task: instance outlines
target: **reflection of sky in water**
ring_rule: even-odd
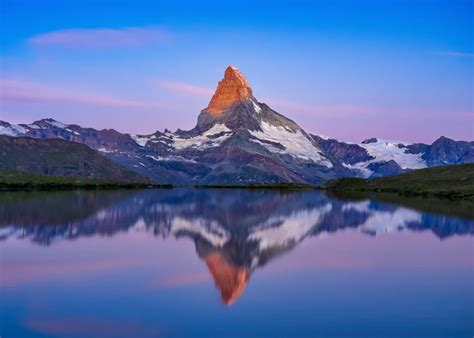
[[[41,194],[35,198],[4,199],[0,206],[4,242],[0,242],[1,264],[1,336],[48,336],[178,336],[201,335],[228,336],[271,335],[294,336],[310,335],[403,336],[469,336],[474,329],[473,268],[473,222],[464,219],[422,213],[406,208],[366,201],[344,202],[330,199],[317,192],[281,194],[275,192],[171,190],[156,192],[63,193],[57,200],[55,194]]]

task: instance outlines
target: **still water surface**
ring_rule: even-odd
[[[246,190],[173,189],[163,190],[90,192],[8,193],[0,194],[0,337],[179,337],[198,336],[231,337],[269,336],[274,337],[371,337],[472,337],[474,333],[474,227],[469,206],[461,205],[457,213],[439,214],[418,211],[405,204],[381,203],[369,199],[343,200],[328,197],[322,192],[285,192]],[[447,212],[447,201],[440,207],[422,201],[425,210]]]

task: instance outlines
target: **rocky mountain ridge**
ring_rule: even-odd
[[[179,130],[172,132],[167,130],[147,135],[122,134],[112,129],[97,130],[76,125],[67,125],[52,119],[44,119],[28,124],[15,125],[0,120],[0,133],[11,137],[24,136],[35,138],[57,138],[85,144],[120,165],[151,178],[158,183],[191,184],[241,184],[286,182],[319,184],[330,179],[342,177],[376,177],[400,173],[429,166],[474,162],[474,142],[456,141],[443,137],[435,141],[432,145],[392,142],[371,138],[357,145],[308,133],[295,122],[276,112],[267,105],[258,101],[244,76],[234,66],[229,66],[226,71],[207,107],[199,114],[196,126],[188,131]]]

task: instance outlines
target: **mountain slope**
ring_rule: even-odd
[[[430,145],[420,143],[412,144],[407,144],[400,142],[382,140],[375,138],[368,139],[359,144],[347,143],[333,139],[312,135],[315,140],[326,153],[334,158],[344,166],[352,171],[352,176],[368,178],[373,178],[399,174],[407,172],[411,170],[435,166],[454,164],[474,163],[474,142],[456,141],[442,136]]]
[[[203,164],[210,168],[210,172],[198,178],[199,183],[210,184],[266,183],[283,182],[316,183],[332,178],[351,174],[349,170],[332,161],[309,135],[293,121],[274,111],[266,105],[257,101],[247,81],[235,67],[229,66],[225,72],[224,79],[220,81],[208,107],[201,111],[196,127],[188,131],[179,130],[174,133],[159,133],[135,136],[144,147],[153,147],[158,143],[159,151],[170,152],[177,156]]]
[[[21,171],[39,174],[61,176],[84,177],[96,178],[120,181],[135,182],[146,182],[148,179],[136,173],[128,171],[84,145],[78,143],[65,141],[60,139],[51,139],[41,140],[24,137],[12,137],[0,135],[0,169],[13,169]]]
[[[25,136],[41,139],[57,138],[85,144],[121,166],[147,177],[158,183],[240,185],[290,182],[295,183],[318,184],[335,178],[348,177],[372,178],[398,174],[431,166],[474,162],[474,142],[455,141],[442,136],[431,145],[418,143],[412,144],[370,138],[358,144],[345,142],[325,137],[310,134],[293,121],[271,109],[267,104],[258,101],[245,77],[234,66],[228,66],[207,107],[200,112],[195,128],[187,131],[178,129],[175,133],[165,130],[146,135],[123,134],[112,129],[97,130],[59,122],[52,119],[43,119],[30,124],[15,125],[0,120],[0,133],[14,137]]]

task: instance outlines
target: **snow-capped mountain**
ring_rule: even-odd
[[[317,184],[333,178],[350,176],[373,177],[396,174],[409,170],[437,165],[474,162],[474,142],[455,141],[442,137],[431,145],[421,144],[406,144],[375,139],[369,139],[359,144],[353,144],[315,135],[311,135],[293,121],[276,112],[264,103],[258,101],[244,76],[234,66],[229,66],[226,71],[207,107],[199,114],[197,124],[192,130],[171,132],[167,130],[147,135],[122,134],[112,129],[97,130],[76,125],[67,125],[52,119],[43,119],[30,124],[14,125],[0,120],[0,133],[11,137],[26,136],[36,138],[59,138],[85,144],[117,163],[139,173],[146,175],[160,183],[197,184],[232,184],[290,182]]]
[[[419,143],[414,144],[370,138],[358,144],[339,141],[335,139],[325,138],[316,135],[312,135],[315,140],[328,155],[333,157],[345,167],[351,170],[354,176],[367,178],[372,177],[378,177],[399,174],[411,170],[435,166],[468,163],[474,163],[474,142],[460,141],[456,141],[442,136],[430,145]]]

